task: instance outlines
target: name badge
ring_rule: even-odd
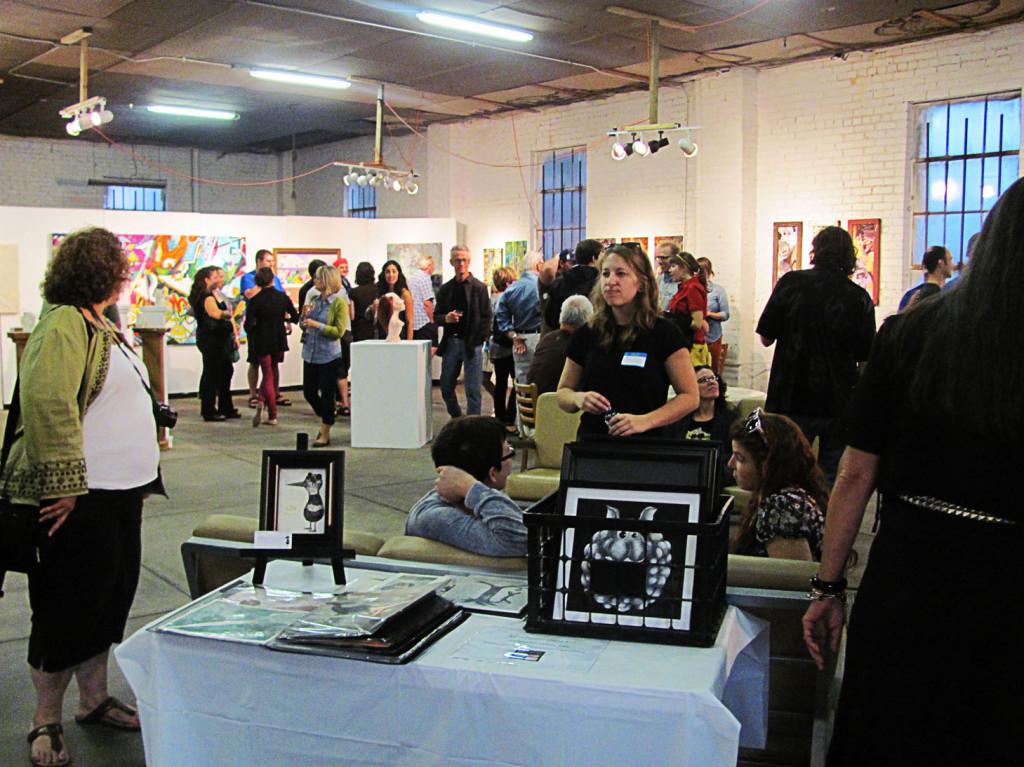
[[[647,354],[639,352],[627,352],[623,354],[621,365],[626,366],[644,368],[647,360]]]

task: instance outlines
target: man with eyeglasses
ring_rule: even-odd
[[[679,254],[680,250],[679,245],[672,241],[667,241],[659,244],[655,251],[655,260],[658,270],[659,303],[662,314],[668,311],[670,301],[677,291],[678,286],[669,273],[670,259]]]
[[[522,509],[503,492],[516,451],[507,445],[504,424],[494,418],[482,416],[465,416],[451,421],[443,427],[433,442],[431,453],[438,475],[434,488],[419,500],[410,511],[405,530],[406,534],[431,539],[473,553],[490,556],[506,557],[526,555],[527,536]]]
[[[439,289],[434,311],[435,320],[443,323],[444,333],[437,352],[442,359],[440,389],[449,415],[456,418],[462,414],[456,391],[459,372],[464,369],[464,385],[468,414],[481,413],[482,345],[491,332],[492,309],[487,287],[470,273],[470,251],[465,245],[456,245],[451,249],[450,261],[456,275]]]

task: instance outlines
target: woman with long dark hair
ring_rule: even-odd
[[[659,314],[657,281],[647,256],[640,247],[620,244],[606,250],[600,262],[599,278],[591,297],[595,312],[589,323],[572,334],[567,350],[567,358],[557,390],[558,405],[567,412],[583,411],[579,429],[581,435],[593,434],[671,436],[679,430],[669,428],[698,406],[699,401],[693,368],[681,333],[675,325]],[[676,394],[670,399],[667,394],[670,384]]]
[[[728,465],[734,473],[737,485],[752,494],[741,519],[738,533],[732,544],[732,553],[809,561],[820,559],[825,509],[829,500],[824,478],[809,444],[798,426],[787,416],[765,413],[758,407],[743,421],[735,421],[730,432],[732,452]]]
[[[263,376],[258,390],[257,407],[252,419],[252,427],[258,427],[262,421],[263,409],[267,410],[268,418],[265,423],[276,427],[278,413],[277,404],[280,396],[273,373],[273,366],[283,361],[287,344],[285,322],[299,323],[299,315],[287,293],[273,289],[274,272],[268,267],[260,267],[255,276],[255,285],[262,289],[249,299],[244,326],[246,331],[251,356],[255,358]]]
[[[399,262],[394,259],[390,259],[384,263],[379,275],[377,285],[377,297],[378,301],[389,293],[393,293],[401,298],[404,308],[401,313],[403,322],[401,337],[406,340],[413,340],[412,318],[413,314],[413,299]],[[387,334],[386,325],[383,332],[378,331],[383,339]]]
[[[726,398],[727,386],[724,380],[715,374],[711,367],[705,365],[694,368],[700,401],[698,408],[681,421],[680,430],[683,438],[693,440],[709,440],[721,444],[720,461],[720,477],[722,487],[731,484],[732,474],[727,464],[732,455],[730,431],[734,423],[739,417],[739,413],[728,405]]]
[[[804,641],[821,668],[827,651],[837,649],[845,617],[844,567],[872,491],[880,492],[880,523],[850,618],[843,683],[828,761],[829,765],[1014,765],[1020,762],[1020,713],[1024,708],[1024,686],[1015,664],[1024,623],[1022,536],[1024,512],[1009,481],[1019,474],[1024,441],[1024,355],[1020,351],[1020,287],[1024,282],[1024,181],[1018,180],[1006,191],[988,215],[968,267],[954,288],[889,318],[882,326],[843,420],[843,434],[847,443],[829,505],[821,564],[804,621]]]
[[[230,388],[233,371],[233,355],[237,344],[232,312],[219,291],[224,282],[224,271],[220,267],[208,266],[200,268],[195,274],[189,296],[189,303],[196,321],[196,344],[202,356],[202,370],[199,386],[202,417],[204,421],[223,421],[229,418],[240,418],[241,414],[233,405]]]
[[[353,317],[352,326],[353,342],[373,339],[375,335],[372,314],[373,304],[377,297],[377,291],[373,267],[369,262],[363,261],[357,265],[355,274],[356,286],[351,292],[350,297],[353,307],[352,311]]]

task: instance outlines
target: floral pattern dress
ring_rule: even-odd
[[[824,514],[815,501],[802,487],[787,487],[763,498],[758,505],[755,522],[755,544],[751,553],[756,556],[767,556],[766,545],[775,538],[797,539],[806,538],[815,562],[820,560],[824,525]]]

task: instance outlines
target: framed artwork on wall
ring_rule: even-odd
[[[481,278],[484,283],[490,286],[492,283],[493,272],[504,265],[503,260],[504,256],[502,248],[483,248],[484,273]]]
[[[773,288],[780,277],[790,271],[802,269],[802,234],[803,226],[802,222],[774,222],[773,227],[772,241],[773,253],[773,273],[772,282]]]
[[[684,248],[684,237],[681,233],[680,235],[664,236],[655,236],[654,241],[654,249],[656,250],[662,243],[669,242],[675,243],[682,251]]]
[[[619,243],[638,243],[646,254],[650,255],[649,238],[645,236],[624,236],[619,238]]]
[[[418,269],[421,258],[428,255],[433,259],[434,269],[433,274],[441,275],[443,259],[443,243],[435,243],[403,243],[397,244],[387,243],[386,248],[387,259],[399,261],[406,279]]]
[[[528,247],[528,242],[524,240],[520,241],[506,241],[504,251],[504,265],[511,268],[515,273],[517,278],[521,276],[525,263]]]
[[[879,303],[881,225],[881,219],[855,219],[848,221],[847,229],[853,240],[856,251],[856,264],[852,279],[870,294],[875,305]]]
[[[309,278],[309,265],[311,261],[318,259],[333,267],[341,257],[342,249],[298,248],[274,248],[275,271],[285,290],[298,309],[298,293],[302,286]]]

